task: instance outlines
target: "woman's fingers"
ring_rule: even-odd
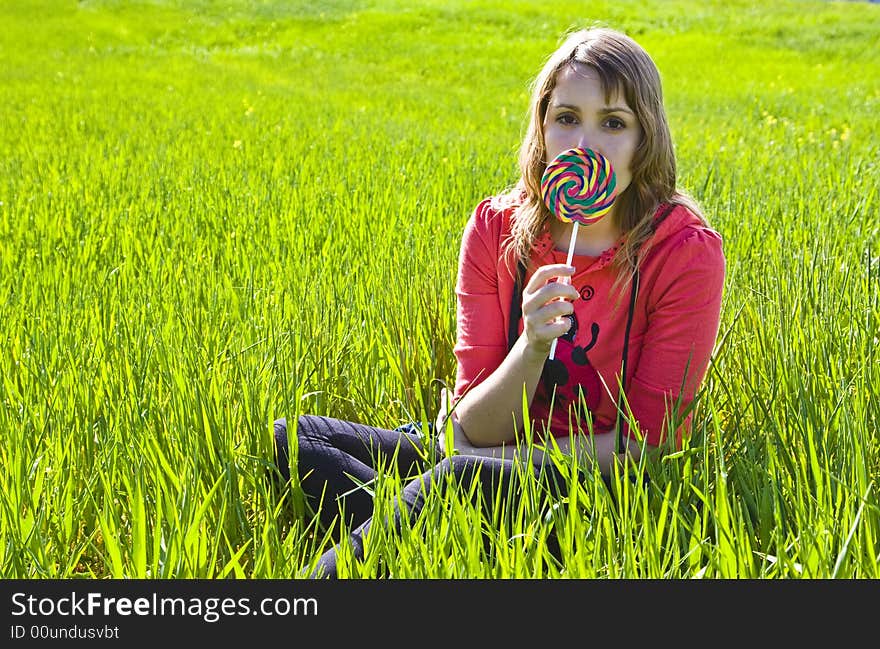
[[[579,298],[579,293],[570,283],[570,278],[574,271],[573,267],[562,264],[553,264],[540,267],[531,278],[524,292],[522,308],[524,325],[530,342],[549,351],[549,347],[554,339],[565,334],[571,325],[569,319],[562,317],[572,314],[574,310],[573,305],[570,301]],[[562,281],[556,281],[558,277]]]
[[[529,282],[523,294],[523,313],[525,314],[537,309],[551,301],[560,299],[567,300],[573,300],[579,298],[579,293],[571,284],[572,267],[561,264],[540,267]]]
[[[534,292],[525,294],[523,298],[523,314],[527,315],[538,310],[547,304],[559,301],[573,301],[580,297],[578,291],[569,284],[561,282],[550,282],[550,283]]]
[[[524,330],[529,344],[537,351],[548,354],[553,340],[565,334],[571,326],[571,320],[565,316],[572,312],[572,305],[566,301],[560,303],[552,303],[544,307],[530,317],[524,317]]]
[[[534,318],[542,324],[560,316],[567,315],[573,312],[573,307],[569,300],[575,300],[579,298],[579,293],[570,283],[570,277],[572,273],[572,267],[561,264],[543,266],[538,269],[528,284],[523,297],[522,310],[524,318]],[[555,281],[556,277],[560,277],[563,281]]]
[[[548,282],[557,278],[566,277],[570,278],[574,272],[574,267],[564,264],[550,264],[539,267],[532,276],[526,286],[524,292],[528,293],[532,293],[544,286]]]
[[[571,321],[566,318],[558,320],[555,319],[551,321],[543,323],[537,323],[529,328],[529,338],[537,342],[542,342],[547,344],[549,349],[549,345],[553,339],[557,338],[565,334],[571,328]]]
[[[528,305],[528,309],[524,303],[523,311],[527,315],[533,316],[538,320],[545,322],[557,317],[571,314],[574,310],[574,306],[571,300],[576,299],[569,297],[566,292],[563,298],[554,298],[550,300],[536,300]]]

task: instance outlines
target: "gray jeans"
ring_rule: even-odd
[[[412,522],[424,506],[426,497],[432,490],[441,492],[451,485],[479,498],[482,507],[492,507],[498,494],[506,495],[505,504],[515,504],[520,491],[518,483],[522,478],[522,465],[509,460],[463,455],[446,457],[411,425],[389,430],[326,417],[304,415],[299,418],[297,428],[297,473],[308,503],[318,515],[325,528],[332,529],[338,525],[343,514],[352,532],[350,538],[355,557],[363,559],[363,538],[372,523],[373,507],[372,495],[358,486],[372,482],[380,471],[395,467],[399,473],[409,479],[401,494],[404,507],[396,503],[392,522],[398,530],[403,516],[407,515]],[[279,418],[275,423],[277,463],[283,479],[289,479],[287,421]],[[532,468],[544,483],[550,485],[554,496],[561,497],[567,493],[567,481],[552,465]],[[336,578],[336,546],[322,555],[311,577]]]

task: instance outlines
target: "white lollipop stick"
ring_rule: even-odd
[[[576,242],[579,222],[574,220],[567,257],[566,264],[571,266],[575,244]],[[555,338],[552,343],[549,358],[551,360],[555,359],[555,354],[558,338]],[[570,283],[570,278],[564,277],[565,278],[560,278],[563,283]]]

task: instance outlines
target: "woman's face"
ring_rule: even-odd
[[[577,147],[590,148],[607,158],[616,174],[617,194],[622,193],[631,182],[631,165],[635,151],[642,138],[642,128],[631,108],[619,92],[612,93],[608,104],[605,100],[605,95],[598,73],[594,68],[578,63],[563,67],[558,74],[555,87],[551,94],[543,125],[543,131],[548,163],[565,150]]]

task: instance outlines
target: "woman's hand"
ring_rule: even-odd
[[[449,404],[450,396],[446,388],[442,388],[440,396],[441,401],[439,410],[435,423],[435,430],[439,431],[439,445],[442,453],[447,457],[457,454],[510,459],[531,460],[533,464],[541,464],[552,447],[556,447],[565,455],[577,454],[579,462],[587,466],[597,463],[600,471],[603,475],[611,475],[613,470],[612,465],[617,463],[624,472],[638,464],[643,448],[635,441],[627,438],[627,448],[623,454],[617,452],[615,435],[610,433],[588,437],[584,435],[576,435],[572,438],[563,436],[548,441],[546,446],[542,444],[536,445],[524,441],[497,446],[479,447],[472,445],[466,436],[462,427],[453,413],[449,413]],[[448,433],[452,434],[452,439],[448,440]]]
[[[573,313],[574,309],[572,302],[579,297],[579,292],[569,283],[575,268],[564,264],[552,264],[539,267],[530,279],[523,291],[522,313],[527,348],[536,355],[546,358],[549,354],[553,341],[567,332],[571,325],[570,320],[563,317]],[[557,277],[566,279],[559,281],[550,281]]]

